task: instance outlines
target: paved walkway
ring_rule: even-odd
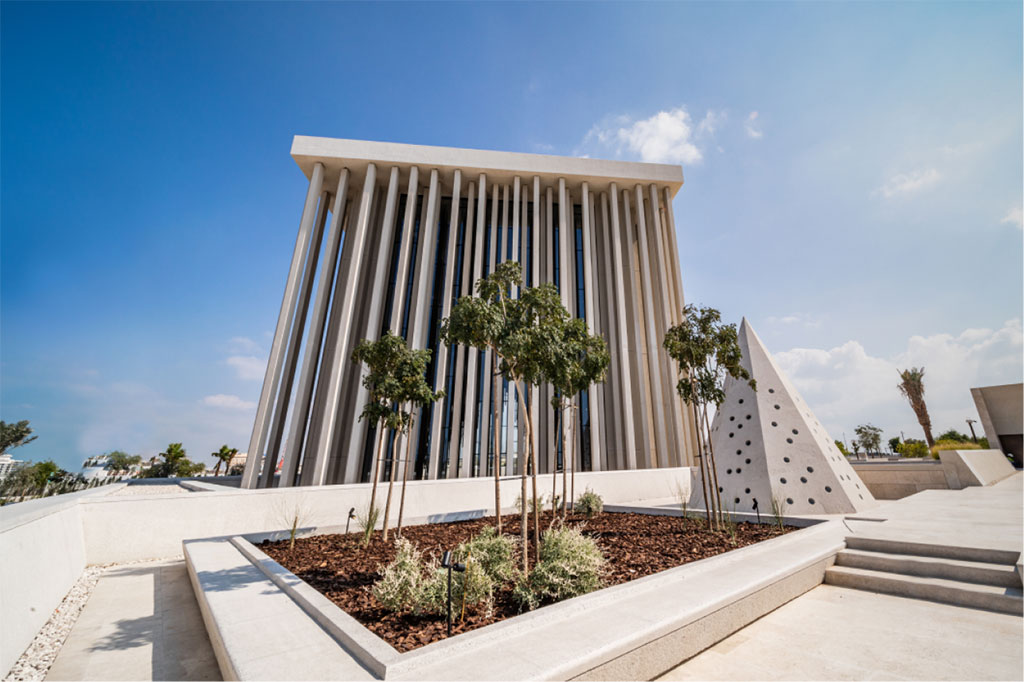
[[[180,559],[109,568],[100,579],[47,676],[47,680],[221,680],[220,674],[187,573],[184,561]]]
[[[665,674],[661,680],[881,680],[1024,680],[1022,641],[1024,637],[1024,621],[1020,617],[932,602],[822,585],[767,615]]]

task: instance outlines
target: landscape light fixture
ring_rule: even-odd
[[[447,637],[451,637],[452,619],[452,571],[461,572],[465,572],[465,565],[461,563],[452,563],[452,551],[445,551],[442,557],[441,566],[447,570]]]
[[[757,516],[757,523],[760,524],[760,516],[758,503],[756,499],[757,498],[753,498],[753,510],[756,512]]]
[[[351,520],[355,518],[355,507],[351,507],[346,522],[346,536],[349,532],[349,529]]]

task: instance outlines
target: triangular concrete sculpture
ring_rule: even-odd
[[[876,506],[876,501],[808,406],[777,366],[745,318],[739,329],[738,340],[743,355],[741,363],[756,382],[757,390],[751,389],[747,382],[725,378],[725,399],[713,419],[711,440],[714,448],[718,483],[723,508],[728,511],[751,513],[755,499],[762,517],[771,515],[773,499],[789,515],[854,513]],[[690,508],[704,508],[701,476],[696,468],[689,504]]]

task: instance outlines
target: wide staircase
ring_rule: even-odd
[[[1003,550],[898,541],[854,534],[846,538],[847,548],[837,554],[835,565],[826,570],[825,582],[831,585],[927,600],[1018,615],[1024,610],[1021,576],[1015,567],[1019,554]]]

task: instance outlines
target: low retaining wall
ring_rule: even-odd
[[[941,461],[930,459],[916,460],[890,462],[850,461],[854,470],[874,497],[879,500],[894,500],[904,498],[927,489],[949,489]]]
[[[958,450],[938,451],[945,473],[949,489],[958,490],[966,487],[991,485],[1012,475],[1016,471],[1002,451],[993,449],[987,450]]]

